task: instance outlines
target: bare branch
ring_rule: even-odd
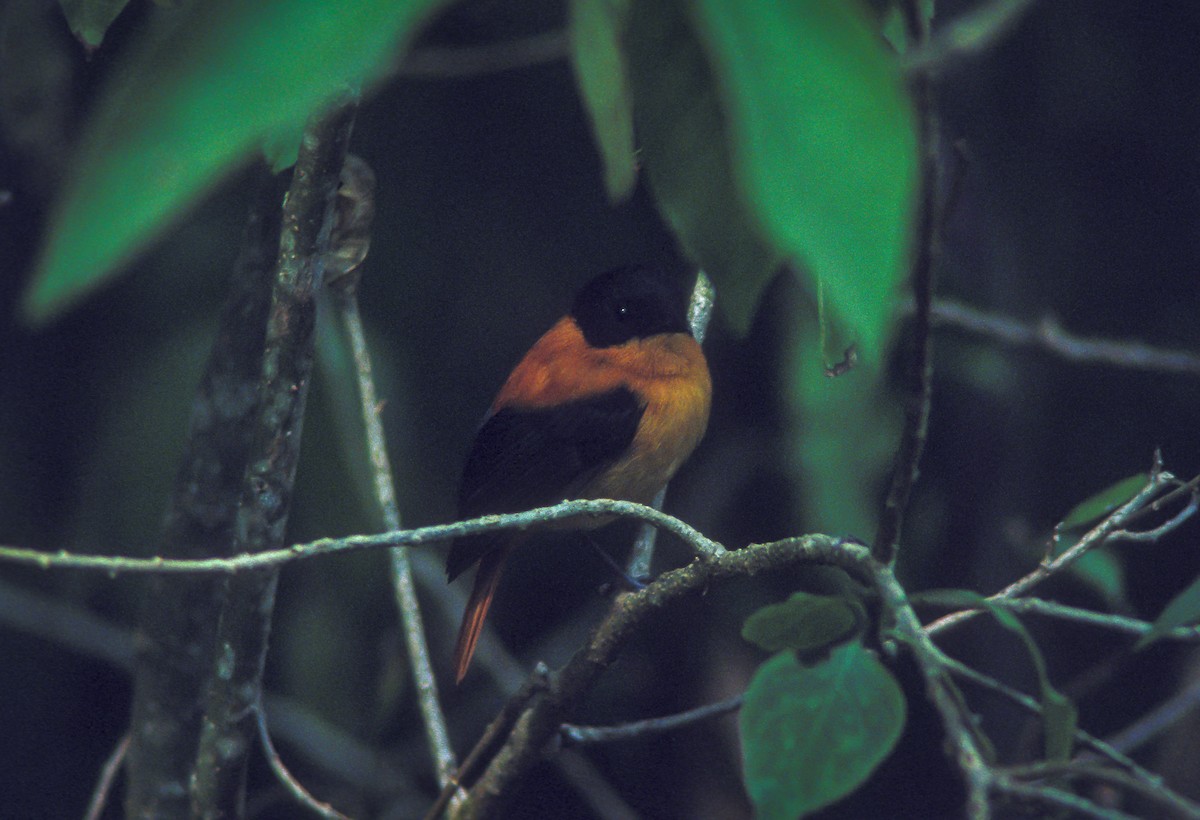
[[[265,337],[252,444],[233,533],[235,548],[251,554],[276,548],[284,543],[315,349],[316,294],[321,287],[334,219],[336,194],[358,100],[350,94],[328,110],[314,116],[306,128],[288,195],[284,199],[279,250]],[[255,711],[259,700],[278,575],[274,567],[228,577],[215,639],[214,666],[209,672],[207,695],[195,765],[189,785],[192,815],[199,817],[239,816],[243,813],[245,766],[255,733]]]
[[[124,573],[135,574],[192,573],[231,574],[281,566],[293,561],[370,548],[405,546],[427,546],[467,535],[510,529],[528,529],[554,522],[581,517],[599,517],[611,515],[640,519],[679,537],[705,559],[718,558],[726,552],[725,548],[682,521],[645,505],[616,500],[575,500],[519,513],[485,516],[460,522],[375,534],[321,539],[257,553],[245,553],[228,558],[188,559],[140,558],[73,553],[63,550],[51,553],[27,548],[0,546],[0,561],[46,569],[69,569],[98,571],[113,575]]]
[[[1046,351],[1071,361],[1087,364],[1099,364],[1128,369],[1200,377],[1200,354],[1187,351],[1162,349],[1134,341],[1122,341],[1076,336],[1065,330],[1052,319],[1046,318],[1036,325],[1024,323],[1012,318],[986,313],[960,302],[942,299],[934,303],[932,316],[936,327],[963,330],[1012,347],[1030,347]]]
[[[1074,545],[1055,558],[1042,562],[1030,573],[989,597],[990,601],[1021,596],[1039,583],[1073,563],[1089,550],[1114,538],[1128,537],[1122,528],[1135,513],[1149,505],[1162,489],[1174,483],[1175,479],[1171,474],[1160,470],[1155,470],[1146,486],[1132,499],[1120,507],[1086,534]],[[968,620],[981,612],[978,608],[954,613],[943,617],[925,627],[926,633],[932,635]]]
[[[727,699],[673,715],[636,721],[614,726],[601,727],[576,725],[565,722],[560,728],[560,733],[565,746],[598,744],[622,741],[675,731],[681,728],[735,711],[741,707],[743,700],[742,694]]]
[[[85,820],[100,820],[107,805],[109,796],[124,763],[131,741],[131,736],[127,731],[120,739],[114,749],[101,768],[101,773],[85,814]]]
[[[698,274],[689,305],[688,320],[693,336],[698,343],[703,343],[715,303],[715,290],[708,276],[701,270]],[[657,533],[655,528],[647,524],[641,527],[627,563],[627,574],[634,579],[648,578],[650,574]],[[661,510],[664,504],[667,487],[663,486],[653,500],[651,506]]]
[[[265,712],[261,703],[255,708],[256,720],[260,740],[270,767],[283,786],[295,800],[321,817],[331,820],[350,820],[347,816],[339,812],[331,806],[315,798],[304,787],[287,769],[274,746],[267,725]]]
[[[456,762],[440,703],[411,565],[406,547],[394,547],[389,550],[389,563],[396,602],[402,623],[410,670],[439,784],[444,786],[450,781]],[[360,407],[378,507],[386,530],[400,530],[401,521],[393,477],[374,384],[371,360],[363,329],[357,295],[357,275],[341,280],[341,286],[332,288],[342,331],[348,339],[354,361]],[[374,198],[369,190],[359,196]],[[359,233],[366,233],[366,226],[358,226]]]

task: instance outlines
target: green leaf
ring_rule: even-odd
[[[1143,635],[1135,645],[1135,649],[1140,650],[1158,640],[1177,627],[1200,624],[1200,577],[1197,577],[1190,585],[1172,599],[1154,622],[1150,631]]]
[[[743,626],[741,634],[744,639],[770,652],[789,649],[804,653],[812,653],[842,642],[857,634],[865,618],[865,613],[860,602],[849,598],[797,592],[784,602],[764,606],[749,616]]]
[[[779,252],[802,263],[824,287],[838,317],[847,324],[864,350],[878,357],[892,322],[897,288],[907,271],[910,227],[917,182],[917,151],[914,118],[894,61],[888,58],[873,25],[858,4],[808,0],[772,3],[747,3],[742,0],[700,0],[689,6],[698,36],[710,57],[726,115],[736,183],[765,236]]]
[[[606,189],[612,201],[626,200],[634,188],[637,172],[634,145],[632,102],[619,42],[623,22],[627,9],[620,0],[569,0],[569,30],[572,62],[581,96],[590,118],[593,133],[604,164]]]
[[[1087,525],[1102,518],[1129,501],[1148,485],[1150,479],[1147,473],[1140,473],[1117,482],[1076,505],[1067,514],[1058,526],[1059,530],[1073,529]]]
[[[127,5],[128,0],[59,0],[72,33],[85,47],[90,52],[99,47],[109,26]]]
[[[876,657],[856,642],[837,648],[825,662],[812,666],[801,666],[793,653],[779,653],[760,667],[749,686],[739,718],[746,787],[760,818],[798,818],[835,801],[854,791],[891,752],[903,729],[906,708],[903,693],[891,674]]]
[[[1040,688],[1046,761],[1065,762],[1070,756],[1077,724],[1077,710],[1073,703],[1053,686],[1049,678],[1044,658],[1036,642],[1015,614],[981,595],[969,590],[933,590],[912,595],[913,602],[920,602],[955,608],[977,608],[987,611],[1001,626],[1017,635],[1025,646],[1034,665]]]
[[[223,174],[253,155],[266,136],[279,134],[305,120],[338,94],[373,77],[389,66],[416,28],[444,0],[355,0],[338,4],[315,0],[207,0],[178,11],[158,11],[153,22],[98,101],[83,136],[70,185],[57,206],[33,282],[23,301],[29,318],[43,321],[98,285],[176,219]]]
[[[878,361],[860,356],[856,366],[834,379],[826,376],[827,361],[821,350],[822,340],[815,322],[794,320],[781,378],[787,389],[789,425],[794,431],[789,438],[789,450],[795,473],[800,477],[797,503],[804,509],[804,525],[814,531],[845,533],[868,539],[876,528],[879,500],[877,481],[885,475],[893,460],[901,418],[898,408],[888,402],[882,383],[883,370]]]
[[[679,2],[633,2],[630,7],[627,49],[640,156],[659,209],[679,239],[684,250],[713,278],[718,296],[716,303],[738,333],[748,331],[760,294],[777,269],[780,257],[753,218],[734,180],[728,131],[712,72]]]

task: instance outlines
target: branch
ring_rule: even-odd
[[[565,723],[559,728],[564,747],[624,741],[674,731],[692,724],[730,713],[741,708],[744,695],[737,695],[727,699],[673,715],[636,721],[618,725],[601,727],[581,726]]]
[[[85,820],[101,820],[117,777],[124,763],[130,745],[131,737],[128,732],[122,736],[101,768],[100,775],[85,814]]]
[[[278,251],[280,192],[262,169],[217,331],[216,337],[193,401],[185,444],[167,506],[161,550],[169,558],[221,557],[230,555],[234,522],[250,447],[270,292],[271,272]],[[219,579],[150,577],[141,601],[130,725],[131,742],[126,761],[125,815],[132,817],[186,817],[189,809],[188,784],[200,732],[205,676],[211,667],[219,600]]]
[[[288,195],[284,198],[279,253],[266,332],[253,440],[234,531],[236,549],[252,554],[283,545],[298,458],[308,386],[313,366],[316,313],[315,295],[321,286],[334,218],[335,196],[358,101],[349,97],[313,118],[306,128]],[[271,568],[225,579],[225,597],[217,627],[215,664],[209,675],[205,714],[190,787],[192,814],[201,817],[240,816],[243,812],[245,767],[253,739],[278,573]]]
[[[372,365],[359,310],[357,269],[367,251],[370,221],[374,211],[374,176],[361,160],[349,156],[343,175],[342,200],[353,203],[343,210],[355,217],[338,226],[342,233],[359,237],[359,242],[346,243],[360,251],[347,262],[332,290],[341,328],[348,340],[355,366],[358,396],[378,508],[386,530],[400,530],[401,521],[393,477],[374,384]],[[391,577],[410,662],[409,666],[439,785],[448,783],[456,764],[441,706],[409,557],[405,548],[395,547],[389,551]]]
[[[1137,341],[1119,341],[1072,335],[1050,318],[1045,318],[1035,325],[1019,321],[1013,318],[986,313],[963,303],[951,300],[938,300],[934,305],[932,314],[935,326],[963,330],[1012,347],[1030,347],[1046,351],[1071,361],[1087,364],[1098,364],[1134,370],[1165,373],[1195,377],[1200,376],[1200,355],[1189,351],[1171,350],[1153,347]]]
[[[313,797],[295,777],[287,769],[272,742],[264,709],[261,702],[254,709],[259,738],[269,765],[282,785],[295,800],[319,816],[331,820],[350,820],[345,816],[331,806]]]
[[[1093,547],[1114,539],[1136,537],[1139,533],[1130,533],[1122,529],[1138,512],[1151,504],[1158,493],[1165,487],[1177,483],[1174,477],[1156,466],[1146,486],[1132,499],[1120,507],[1085,535],[1074,545],[1055,558],[1043,561],[1031,572],[988,598],[992,601],[1021,596],[1039,583],[1070,565]],[[968,620],[983,611],[977,608],[947,615],[925,627],[926,632],[932,635]],[[1187,516],[1177,515],[1172,520],[1177,527]],[[1190,504],[1188,510],[1194,510],[1194,506]]]
[[[926,72],[918,72],[913,76],[912,91],[918,125],[918,145],[921,156],[918,179],[922,190],[915,243],[916,253],[911,274],[914,310],[908,368],[909,394],[906,399],[904,424],[895,458],[891,482],[872,547],[874,557],[886,565],[895,561],[901,538],[905,512],[919,473],[919,463],[925,445],[932,399],[932,357],[931,314],[935,272],[941,253],[940,235],[946,205],[941,197],[942,174],[939,160],[938,117],[934,104],[931,80]],[[925,43],[929,37],[928,24],[917,0],[901,3],[909,38],[916,43]]]
[[[524,530],[555,522],[581,517],[621,516],[645,521],[660,529],[674,534],[693,547],[700,558],[713,559],[725,554],[726,549],[682,521],[651,507],[621,500],[574,500],[519,513],[484,516],[459,522],[375,534],[320,539],[256,553],[244,553],[228,558],[189,559],[141,558],[112,555],[77,554],[62,550],[53,553],[20,547],[0,546],[0,561],[44,569],[70,569],[102,572],[108,574],[233,574],[280,567],[289,562],[371,548],[406,546],[427,546],[463,536],[510,529]]]
[[[693,336],[698,343],[702,345],[715,303],[715,290],[708,276],[701,270],[698,274],[689,305],[688,320]],[[645,525],[640,530],[627,563],[627,574],[632,578],[638,580],[650,577],[652,561],[657,531],[653,526]],[[665,500],[666,486],[663,486],[653,500],[651,506],[661,510]]]

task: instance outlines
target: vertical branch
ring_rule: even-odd
[[[278,260],[266,328],[252,446],[242,485],[241,502],[234,525],[234,552],[252,552],[283,546],[308,387],[313,364],[317,289],[321,286],[333,219],[334,199],[356,109],[356,101],[343,101],[306,127],[291,185],[284,201]],[[278,573],[270,568],[227,578],[214,647],[215,662],[209,673],[206,706],[191,784],[192,814],[201,817],[241,816],[244,793],[245,764],[255,736],[255,707],[258,703]]]
[[[703,343],[715,303],[715,290],[709,278],[703,271],[699,271],[689,305],[688,320],[692,334],[698,343]],[[640,529],[627,565],[627,573],[632,579],[649,578],[656,539],[657,529],[645,523]],[[665,499],[666,488],[664,485],[651,504],[657,509],[661,509]]]
[[[931,313],[934,274],[940,250],[941,178],[938,157],[938,127],[929,72],[920,70],[912,75],[912,92],[918,124],[919,176],[921,193],[912,276],[914,308],[908,373],[912,391],[905,402],[905,419],[890,486],[872,549],[873,556],[884,565],[893,563],[899,547],[906,509],[919,472],[919,463],[925,443],[932,396],[932,366]],[[929,39],[929,25],[920,9],[920,0],[906,0],[901,4],[910,41],[919,46]]]
[[[439,785],[444,787],[449,783],[457,765],[442,712],[407,547],[394,547],[389,550],[390,569],[398,609],[400,613],[412,676]],[[348,277],[348,285],[336,289],[336,304],[343,330],[348,336],[355,364],[361,406],[377,501],[386,531],[401,530],[401,520],[375,391],[370,357],[363,331],[357,298],[356,277]]]
[[[278,191],[264,173],[250,214],[213,347],[194,399],[181,466],[171,490],[159,554],[173,559],[230,556],[233,527],[251,440],[270,290],[270,272],[279,248]],[[126,762],[125,814],[135,818],[179,818],[189,816],[188,782],[199,737],[205,675],[210,669],[219,602],[220,581],[207,577],[154,575],[147,581],[137,632],[130,742]]]

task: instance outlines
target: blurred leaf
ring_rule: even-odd
[[[750,683],[739,718],[746,786],[760,818],[798,818],[835,801],[855,790],[892,750],[904,726],[906,706],[903,693],[888,669],[871,653],[856,642],[835,649],[828,659],[814,666],[801,666],[793,653],[780,653],[761,666]]]
[[[711,60],[727,121],[735,181],[765,234],[779,252],[803,263],[825,289],[838,317],[849,326],[860,346],[878,359],[894,315],[896,290],[907,271],[910,227],[917,182],[917,150],[914,118],[894,62],[889,60],[864,10],[856,4],[809,0],[775,3],[746,3],[741,0],[700,0],[691,6],[696,31]]]
[[[1190,585],[1172,599],[1154,622],[1151,630],[1141,637],[1135,645],[1135,649],[1140,650],[1161,638],[1176,627],[1200,624],[1200,577],[1196,577]]]
[[[748,331],[761,292],[778,267],[779,254],[771,247],[749,211],[734,181],[726,122],[707,60],[679,4],[671,2],[635,2],[631,4],[627,43],[630,75],[640,153],[656,202],[686,251],[714,280],[719,297],[719,307],[739,334]]]
[[[879,502],[878,483],[885,476],[893,458],[900,418],[898,408],[886,403],[882,382],[882,369],[877,362],[859,355],[856,366],[836,378],[828,378],[815,322],[799,322],[793,330],[782,376],[787,389],[791,452],[799,479],[799,502],[804,511],[804,526],[814,531],[833,532],[869,539],[875,530]]]
[[[1122,480],[1095,494],[1072,508],[1058,526],[1058,530],[1067,530],[1084,526],[1102,518],[1130,500],[1146,487],[1150,480],[1148,474],[1140,473]]]
[[[1057,690],[1050,682],[1043,655],[1036,642],[1015,614],[971,590],[952,589],[925,591],[912,596],[913,601],[960,609],[977,608],[989,612],[998,624],[1017,635],[1025,646],[1034,665],[1039,682],[1046,760],[1052,762],[1064,762],[1069,759],[1074,740],[1074,734],[1077,724],[1077,710],[1071,700]]]
[[[626,6],[618,0],[569,0],[569,30],[572,62],[583,102],[588,112],[594,137],[604,163],[606,189],[612,201],[624,200],[632,193],[636,180],[632,103],[619,42]]]
[[[174,13],[162,11],[101,96],[82,139],[71,183],[58,205],[34,280],[23,302],[27,317],[43,321],[99,284],[164,229],[224,173],[253,154],[264,138],[295,127],[337,94],[384,71],[416,28],[443,0],[360,0],[337,4],[313,0],[211,0]]]
[[[90,52],[99,47],[109,26],[127,5],[128,0],[59,0],[72,33],[85,47]]]
[[[278,174],[295,165],[298,157],[300,143],[304,130],[304,122],[289,124],[268,134],[263,137],[261,149],[264,159],[270,168],[272,174]]]
[[[1125,571],[1119,556],[1112,551],[1101,546],[1089,550],[1070,565],[1067,572],[1075,577],[1099,594],[1109,608],[1119,610],[1128,607]]]
[[[749,616],[742,627],[741,634],[744,639],[770,652],[788,649],[804,653],[816,652],[846,640],[858,632],[865,616],[861,603],[848,598],[797,592],[784,602],[764,606]]]

